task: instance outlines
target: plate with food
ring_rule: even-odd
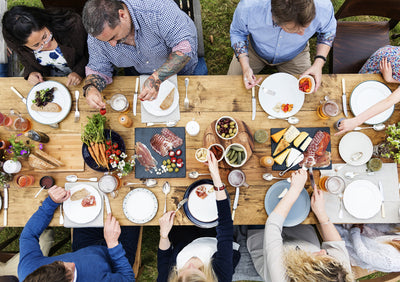
[[[84,183],[80,183],[75,185],[68,190],[72,193],[71,194],[70,198],[63,203],[63,207],[65,215],[71,221],[79,224],[83,224],[88,223],[94,220],[99,214],[102,208],[102,198],[98,190],[92,186]]]
[[[142,224],[147,222],[153,219],[156,214],[158,210],[158,204],[157,199],[154,193],[147,189],[143,188],[136,188],[129,192],[125,197],[123,203],[123,210],[126,217],[132,222],[138,224]]]
[[[152,101],[143,101],[142,104],[146,111],[153,115],[158,116],[165,116],[171,114],[176,108],[179,104],[179,94],[177,86],[168,80],[165,80],[160,86],[158,95],[156,99]]]
[[[370,138],[365,134],[361,132],[349,132],[340,139],[339,146],[339,153],[342,159],[347,163],[351,165],[356,166],[362,165],[366,163],[371,159],[373,152],[373,144]]]
[[[125,152],[125,146],[124,142],[122,138],[119,134],[112,130],[108,129],[104,129],[104,136],[106,141],[105,148],[105,153],[107,153],[107,148],[111,145],[106,145],[108,141],[111,141],[111,144],[113,150],[118,150],[121,152]],[[110,165],[107,167],[104,165],[99,164],[94,160],[89,151],[88,145],[84,143],[82,145],[82,155],[85,162],[88,166],[94,170],[102,172],[105,172],[113,169]],[[108,159],[107,155],[104,156]]]
[[[307,217],[310,211],[310,199],[309,195],[305,189],[302,189],[301,193],[289,212],[282,226],[288,227],[295,226],[299,224],[304,221]],[[283,180],[273,184],[268,190],[265,196],[264,205],[265,203],[265,210],[269,216],[280,201],[283,197],[284,191],[290,189],[290,184],[287,180]]]
[[[269,94],[265,91],[260,88],[258,98],[261,106],[265,112],[272,116],[279,118],[286,118],[295,115],[301,108],[303,106],[305,94],[299,90],[298,79],[290,74],[284,73],[276,73],[269,76],[262,82],[261,86],[265,89],[272,90],[274,93],[274,95]]]
[[[71,109],[72,101],[71,96],[67,88],[62,84],[58,82],[54,81],[45,81],[38,84],[33,87],[28,94],[27,99],[27,109],[32,119],[39,123],[48,125],[52,124],[56,124],[62,121],[69,113]]]
[[[392,92],[388,86],[381,82],[377,81],[369,80],[371,81],[365,81],[357,85],[354,89],[351,95],[350,100],[350,106],[352,113],[356,116],[360,115],[363,112],[380,101],[388,97]],[[395,106],[393,105],[388,109],[379,114],[378,114],[364,122],[364,123],[372,125],[382,123],[389,119],[393,113]]]
[[[184,194],[184,198],[188,198],[187,204],[186,202],[183,207],[186,215],[189,219],[192,222],[196,225],[203,228],[210,228],[214,227],[218,225],[218,215],[215,192],[212,179],[202,179],[197,181],[196,181],[189,186]],[[229,197],[228,193],[225,188],[225,191]]]

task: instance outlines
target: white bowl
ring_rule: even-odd
[[[229,116],[222,116],[222,117],[218,119],[215,125],[215,130],[219,138],[220,137],[221,139],[228,140],[229,140],[233,138],[237,135],[238,131],[238,126],[236,120]],[[235,124],[236,131],[234,135],[228,138],[224,137],[221,136],[218,131],[218,127],[217,129],[219,123],[222,119],[226,119],[227,118],[234,122]]]
[[[210,152],[211,150],[211,148],[215,146],[221,148],[222,150],[222,154],[220,158],[216,160],[219,162],[223,159],[225,154],[225,150],[223,146],[221,144],[215,143],[213,144],[211,144],[208,149]]]
[[[243,166],[246,163],[247,159],[247,153],[246,148],[242,145],[238,143],[234,143],[230,145],[225,149],[225,153],[224,158],[227,164],[231,166],[236,168],[239,167]],[[233,146],[239,147],[243,150],[244,154],[244,159],[243,157],[240,164],[232,164],[227,156],[232,147]]]
[[[314,92],[315,88],[315,81],[314,77],[313,77],[310,75],[303,75],[305,76],[301,76],[298,80],[298,81],[300,85],[300,80],[304,78],[309,78],[311,82],[311,88],[309,92],[306,92],[302,91],[299,89],[300,91],[306,94],[310,94]]]
[[[208,149],[206,148],[200,148],[196,150],[195,155],[196,160],[198,160],[198,161],[203,163],[207,161],[207,157]],[[204,151],[204,158],[199,158],[198,155],[201,151]]]

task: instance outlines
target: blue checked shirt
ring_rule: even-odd
[[[288,33],[283,30],[273,22],[271,11],[271,0],[241,0],[236,9],[233,18],[230,29],[231,46],[237,45],[242,47],[240,53],[247,53],[248,37],[256,53],[270,63],[275,64],[290,61],[305,49],[308,40],[317,32],[317,44],[325,44],[331,47],[336,33],[336,20],[334,16],[334,10],[330,0],[314,0],[316,11],[316,15],[314,19],[306,30],[304,35],[300,35],[293,33]]]
[[[197,32],[193,21],[171,0],[148,0],[144,1],[136,0],[123,0],[122,2],[127,5],[135,30],[135,40],[136,46],[124,44],[118,44],[114,47],[107,42],[101,41],[88,34],[89,62],[87,66],[90,70],[97,72],[111,78],[113,71],[113,65],[117,67],[129,67],[134,66],[140,74],[151,74],[161,66],[167,59],[173,48],[181,42],[186,40],[190,43],[191,51],[185,54],[192,58],[179,73],[188,75],[192,73],[196,66],[198,61],[197,54]]]

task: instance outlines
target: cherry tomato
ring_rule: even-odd
[[[106,155],[108,158],[111,154],[111,151],[106,150],[108,151],[106,151]]]
[[[112,144],[111,140],[107,140],[106,143],[106,145],[111,146]]]
[[[105,115],[106,114],[106,110],[107,109],[104,108],[100,109],[100,113],[101,115]]]
[[[182,168],[183,167],[183,163],[181,162],[182,163],[178,163],[175,165],[179,168]]]
[[[180,156],[182,154],[182,150],[180,149],[179,148],[176,152],[176,156]]]
[[[118,148],[118,144],[116,143],[114,143],[113,146],[114,149],[117,149]]]
[[[174,157],[175,154],[174,151],[170,151],[169,153],[169,157]]]
[[[180,163],[183,163],[183,160],[180,158],[178,158],[177,161],[178,165]]]
[[[115,154],[118,156],[121,154],[121,150],[116,150]]]
[[[177,161],[176,157],[171,157],[171,161],[172,163],[176,163]]]

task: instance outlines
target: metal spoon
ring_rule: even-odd
[[[166,213],[167,207],[167,195],[170,191],[170,185],[168,181],[167,181],[163,184],[162,189],[162,190],[165,195],[164,213]]]
[[[193,172],[189,172],[188,177],[189,175],[189,178],[195,179],[202,175],[210,175],[210,173],[205,173],[201,174],[196,171],[191,171]]]
[[[274,96],[276,93],[274,90],[268,89],[263,86],[262,86],[258,84],[255,84],[259,87],[260,87],[261,90],[266,94]]]
[[[264,175],[262,176],[264,180],[269,181],[273,180],[274,179],[280,179],[287,180],[290,184],[291,180],[290,178],[282,178],[273,176],[271,173],[264,173],[266,174],[262,174]]]
[[[96,177],[90,178],[79,178],[75,175],[68,175],[67,177],[66,175],[66,180],[69,182],[76,182],[78,180],[86,180],[90,181],[95,182],[98,180]]]
[[[37,198],[40,193],[41,193],[43,189],[49,189],[45,187],[47,186],[43,185],[45,186],[42,186],[40,190],[38,192],[34,197],[35,198]]]
[[[376,124],[372,126],[364,127],[355,127],[353,130],[357,131],[365,129],[373,128],[376,131],[380,131],[384,130],[386,126],[384,125],[386,124],[380,123],[378,124]]]
[[[126,186],[138,184],[142,184],[141,185],[143,184],[147,187],[155,187],[157,184],[157,180],[155,179],[146,179],[146,180],[140,183],[136,183],[126,182],[123,183],[125,187]]]
[[[278,119],[287,120],[289,124],[297,124],[299,123],[299,119],[297,117],[291,116],[293,117],[283,118],[279,118],[272,116],[268,116],[269,119]]]
[[[345,178],[349,179],[353,179],[355,177],[359,175],[365,174],[369,176],[375,175],[374,174],[374,172],[358,173],[349,171],[344,174]]]

